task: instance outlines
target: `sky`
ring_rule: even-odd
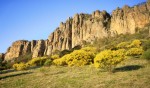
[[[17,40],[32,40],[47,39],[50,34],[59,26],[60,22],[65,22],[69,17],[73,17],[75,13],[89,13],[89,14],[96,10],[101,10],[99,11],[105,10],[110,13],[118,7],[122,7],[125,5],[127,5],[132,6],[142,2],[144,2],[147,0],[0,0],[0,53],[5,53],[8,47],[12,45],[13,42]]]

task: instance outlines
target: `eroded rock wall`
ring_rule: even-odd
[[[112,31],[118,33],[116,34],[120,34],[131,33],[132,34],[136,32],[138,28],[142,28],[146,25],[150,23],[150,2],[145,3],[147,4],[142,4],[137,6],[131,7],[127,6],[127,5],[122,8],[123,9],[118,8],[112,12],[111,23],[110,28]]]
[[[95,11],[91,14],[82,14],[84,13],[74,15],[74,17],[72,18],[68,18],[66,22],[61,22],[58,28],[52,33],[50,35],[47,40],[37,40],[30,41],[22,40],[14,42],[11,47],[9,47],[5,55],[5,60],[9,60],[13,58],[19,57],[20,55],[24,55],[28,53],[32,53],[33,54],[32,57],[38,57],[46,55],[50,55],[54,52],[58,50],[60,51],[65,50],[69,50],[72,48],[73,48],[78,45],[81,45],[83,41],[87,42],[92,43],[95,39],[100,38],[106,37],[114,35],[119,34],[131,33],[132,34],[136,32],[138,28],[142,28],[146,25],[150,24],[150,3],[148,0],[148,2],[133,7],[125,6],[121,9],[122,8],[117,8],[117,9],[113,11],[111,15],[109,14],[105,11],[98,11],[100,10]]]

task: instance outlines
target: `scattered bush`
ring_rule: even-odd
[[[50,66],[52,64],[52,60],[51,59],[47,59],[44,64],[44,66]]]
[[[76,50],[74,51],[70,54],[68,54],[59,59],[57,59],[53,61],[54,63],[54,64],[62,66],[64,65],[73,66],[81,66],[85,65],[90,64],[92,63],[95,56],[96,55],[92,52],[89,51],[92,49],[88,48],[84,49],[86,48],[82,49],[84,50],[80,49],[82,50]]]
[[[31,53],[27,53],[27,54],[19,56],[20,57],[14,58],[14,63],[19,63],[24,62],[25,63],[32,59],[32,54]]]
[[[49,58],[47,57],[36,57],[38,58],[34,58],[30,60],[27,64],[31,66],[40,66],[44,65],[45,61]]]
[[[53,62],[55,65],[62,66],[67,65],[66,60],[70,54],[66,54],[68,55],[64,55],[62,58],[53,60]]]
[[[95,67],[100,68],[106,69],[106,70],[111,72],[114,67],[125,59],[125,53],[124,55],[125,51],[124,49],[120,49],[115,51],[109,50],[105,50],[96,55],[96,57],[94,59],[94,63]]]
[[[24,63],[20,63],[18,64],[14,64],[13,67],[15,70],[25,70],[29,67]]]
[[[60,55],[55,54],[56,55],[52,55],[51,58],[53,60],[61,58],[58,56]]]
[[[87,52],[83,50],[75,50],[75,51],[68,55],[66,59],[66,64],[67,62],[68,66],[81,66],[85,65],[90,64],[92,63],[95,56],[96,55],[92,52]]]
[[[145,50],[150,49],[150,40],[147,41],[142,44],[144,45],[142,45],[144,50],[147,51]]]
[[[63,55],[69,54],[73,51],[70,50],[64,50],[60,52],[60,57],[65,56]]]
[[[96,53],[97,51],[95,47],[85,47],[80,50],[83,50],[87,52],[91,52]]]
[[[142,55],[143,51],[144,52],[142,48],[143,47],[138,47],[140,48],[130,48],[126,53],[127,56],[137,56]]]
[[[128,42],[122,42],[118,44],[117,47],[117,48],[122,49],[129,48],[127,47],[131,44]]]
[[[150,49],[146,50],[148,51],[143,52],[142,56],[140,57],[147,60],[150,61]]]
[[[140,40],[136,39],[134,40],[133,40],[130,46],[131,47],[140,47],[142,43]]]

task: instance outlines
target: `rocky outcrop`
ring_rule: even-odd
[[[37,42],[37,43],[33,51],[33,55],[32,56],[33,58],[36,57],[44,56],[44,53],[46,49],[46,41],[44,40],[40,40],[38,41]]]
[[[72,47],[72,18],[69,18],[66,22],[66,23],[61,22],[59,27],[49,36],[48,41],[48,47],[46,55],[48,55],[53,54],[51,53],[57,50],[71,49]]]
[[[109,23],[110,19],[110,15],[105,11],[100,12],[99,10],[96,11],[91,14],[93,15],[85,14],[76,14],[73,19],[72,28],[72,48],[80,44],[82,44],[82,41],[91,42],[97,38],[101,38],[109,36],[108,35],[108,33],[107,32],[109,28],[107,28],[107,24]]]
[[[138,5],[138,6],[131,7],[127,6],[127,5],[122,8],[123,9],[118,8],[112,12],[112,15],[110,28],[112,31],[118,33],[116,34],[120,34],[131,33],[132,34],[136,32],[138,28],[142,28],[146,25],[150,23],[150,2],[146,2],[148,3]]]
[[[14,42],[11,47],[9,47],[5,55],[5,60],[8,61],[6,60],[11,60],[12,59],[20,56],[23,55],[30,53],[33,53],[31,51],[33,50],[35,46],[34,43],[31,42],[26,40],[21,40]]]
[[[139,29],[150,23],[150,1],[148,1],[148,2],[140,4],[136,6],[132,7],[127,6],[127,5],[122,8],[117,8],[117,9],[113,11],[111,15],[109,14],[105,11],[98,11],[100,10],[95,11],[91,14],[82,14],[84,13],[74,15],[74,17],[72,18],[67,19],[67,21],[65,22],[61,22],[58,28],[52,33],[50,35],[47,40],[40,40],[36,41],[36,40],[31,41],[27,41],[23,40],[14,42],[10,48],[9,47],[6,53],[5,58],[7,60],[18,57],[21,55],[24,55],[28,53],[32,53],[33,54],[32,57],[38,57],[46,55],[50,55],[54,52],[58,50],[60,51],[65,50],[71,50],[69,49],[76,47],[74,46],[80,45],[84,42],[87,42],[92,43],[95,39],[100,38],[111,36],[113,36],[117,34],[122,34],[129,33],[133,34],[134,33]]]

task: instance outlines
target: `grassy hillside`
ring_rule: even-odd
[[[27,63],[14,62],[17,64],[13,65],[14,70],[12,69],[4,70],[0,71],[0,88],[150,88],[150,43],[149,32],[148,27],[145,27],[145,31],[143,28],[143,31],[138,31],[138,32],[134,34],[118,35],[113,37],[101,39],[97,39],[92,45],[86,42],[85,41],[85,46],[89,46],[81,49],[77,47],[78,50],[75,49],[62,51],[55,54],[55,55],[47,57],[48,56],[29,59],[27,60],[30,60],[25,62]],[[94,68],[95,64],[100,68]],[[24,70],[22,71],[16,71],[16,70]],[[109,72],[107,69],[110,69]],[[23,61],[25,57],[24,56]],[[105,68],[106,65],[106,69],[103,68]]]
[[[150,64],[146,61],[142,59],[136,58],[129,58],[131,59],[127,59],[124,63],[118,65],[115,73],[110,73],[99,69],[95,69],[92,65],[80,67],[66,67],[56,66],[46,67],[36,68],[24,71],[15,71],[11,70],[9,71],[5,71],[1,72],[0,77],[0,88],[150,88]]]

